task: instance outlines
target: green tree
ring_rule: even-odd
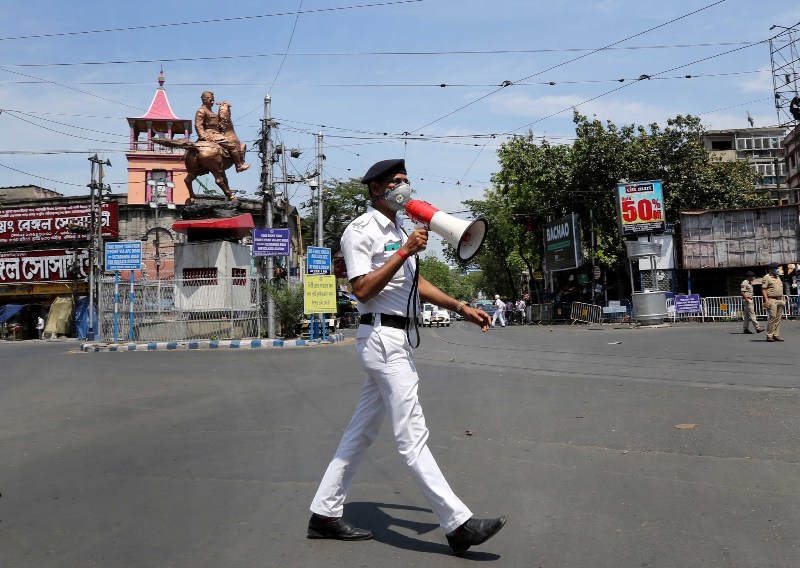
[[[365,212],[369,202],[367,187],[354,178],[347,181],[326,184],[323,193],[323,246],[331,248],[334,255],[340,250],[340,239],[345,229],[350,222]],[[310,204],[307,215],[302,218],[304,247],[316,245],[316,203],[314,199]]]
[[[264,284],[264,290],[274,301],[276,320],[284,338],[295,337],[297,327],[302,321],[304,309],[304,292],[302,286],[293,287],[286,285],[277,286],[270,284]]]
[[[509,269],[515,251],[532,276],[533,268],[541,263],[542,229],[546,221],[575,211],[582,222],[585,250],[590,239],[589,220],[593,216],[596,240],[595,253],[597,261],[612,269],[620,268],[626,258],[622,238],[618,235],[615,189],[619,181],[662,179],[665,190],[666,221],[678,224],[680,210],[694,209],[750,207],[766,204],[769,199],[752,191],[756,176],[748,164],[740,162],[723,162],[713,159],[701,140],[704,129],[698,117],[680,115],[667,121],[664,127],[654,124],[647,127],[632,125],[618,127],[612,123],[588,118],[575,112],[576,140],[572,145],[553,146],[548,141],[536,142],[531,134],[508,141],[498,150],[500,169],[492,178],[493,187],[485,192],[484,199],[467,203],[473,213],[490,217],[493,222],[484,252],[476,262],[484,271]],[[525,230],[532,221],[534,231]]]

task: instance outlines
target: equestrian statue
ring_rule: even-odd
[[[202,105],[195,114],[195,127],[198,137],[196,142],[185,139],[154,138],[153,143],[168,147],[177,147],[185,149],[184,162],[187,172],[185,182],[189,195],[188,204],[194,203],[196,197],[191,184],[199,176],[209,173],[213,175],[216,183],[229,201],[236,199],[230,189],[225,171],[233,165],[239,173],[251,167],[243,161],[247,146],[239,140],[235,132],[230,113],[230,104],[225,101],[219,102],[219,113],[213,113],[214,95],[211,91],[204,91],[201,96]]]

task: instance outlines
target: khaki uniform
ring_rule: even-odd
[[[743,328],[745,332],[749,331],[751,321],[756,330],[760,329],[757,319],[754,312],[753,291],[752,283],[746,279],[741,284],[741,291],[743,298],[743,320],[744,326]]]
[[[765,275],[762,280],[762,291],[769,300],[769,304],[768,308],[770,317],[767,329],[767,338],[780,337],[780,327],[785,303],[783,299],[784,288],[781,278],[777,276]]]

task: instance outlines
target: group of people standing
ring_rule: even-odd
[[[507,323],[510,325],[517,323],[521,324],[525,323],[527,304],[522,297],[515,303],[510,300],[504,301],[500,295],[495,295],[495,302],[494,300],[495,311],[492,317],[492,322],[491,327],[495,327],[499,319],[500,327],[505,327]]]

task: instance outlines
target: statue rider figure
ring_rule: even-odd
[[[228,151],[235,166],[238,173],[247,170],[250,166],[244,163],[244,152],[241,144],[232,129],[230,133],[225,133],[220,130],[220,120],[218,114],[213,112],[212,107],[214,100],[214,94],[210,91],[204,91],[201,96],[202,105],[196,113],[195,120],[195,127],[198,137],[198,141],[212,141],[217,143]]]

